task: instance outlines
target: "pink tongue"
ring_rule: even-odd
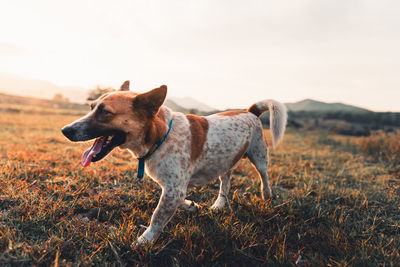
[[[85,167],[89,166],[94,155],[98,154],[101,151],[103,143],[104,143],[105,137],[99,137],[101,138],[97,138],[94,143],[89,149],[85,151],[82,157],[81,163],[83,167]]]

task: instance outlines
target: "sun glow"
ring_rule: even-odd
[[[245,107],[261,99],[274,98],[286,102],[296,101],[306,98],[314,98],[330,102],[338,101],[350,103],[377,110],[399,110],[400,86],[397,70],[400,59],[400,20],[395,11],[400,4],[395,1],[387,1],[391,6],[371,1],[365,1],[355,4],[347,1],[321,2],[253,2],[245,4],[220,1],[183,2],[179,1],[157,2],[122,1],[74,1],[3,1],[0,5],[0,71],[48,81],[65,86],[73,85],[89,88],[97,84],[110,85],[116,87],[124,80],[131,79],[135,90],[147,90],[163,84],[169,85],[169,94],[177,96],[191,96],[216,108],[235,107]]]

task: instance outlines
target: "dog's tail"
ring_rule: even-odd
[[[264,100],[256,103],[251,106],[247,111],[252,113],[258,117],[265,111],[270,111],[270,126],[273,143],[274,147],[282,141],[286,126],[287,120],[287,110],[285,105],[277,101],[270,99]]]

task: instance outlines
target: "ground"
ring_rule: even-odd
[[[242,160],[233,174],[232,188],[229,194],[230,204],[223,212],[217,213],[209,209],[218,194],[218,181],[200,188],[192,189],[187,196],[201,205],[196,215],[179,209],[155,244],[145,248],[132,248],[131,244],[144,230],[158,201],[160,188],[146,176],[141,180],[136,179],[136,163],[128,152],[116,149],[105,159],[86,168],[80,166],[80,156],[90,143],[72,143],[62,136],[59,128],[78,117],[61,112],[13,112],[3,112],[0,118],[0,265],[141,265],[159,266],[176,265],[180,266],[195,265],[298,265],[302,266],[343,265],[397,265],[400,261],[400,187],[398,154],[390,154],[391,160],[385,160],[384,153],[363,153],[362,139],[329,134],[325,132],[309,132],[289,129],[282,144],[270,152],[270,176],[274,199],[263,201],[260,194],[258,176],[248,160]],[[399,135],[394,137],[398,143]]]

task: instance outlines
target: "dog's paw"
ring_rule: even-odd
[[[132,245],[133,246],[138,247],[150,245],[151,243],[155,241],[160,233],[159,231],[154,231],[154,228],[151,227],[151,224],[145,231]]]
[[[150,241],[144,237],[143,236],[143,235],[139,237],[136,241],[131,244],[131,246],[136,248],[139,247],[147,246],[151,244],[151,241]]]
[[[188,200],[184,200],[184,201],[181,206],[181,208],[185,209],[185,210],[190,212],[193,213],[198,212],[200,208],[200,206],[196,203],[194,201]]]
[[[218,212],[222,211],[225,205],[225,202],[220,200],[219,198],[210,208],[212,208],[210,209],[216,212]]]

